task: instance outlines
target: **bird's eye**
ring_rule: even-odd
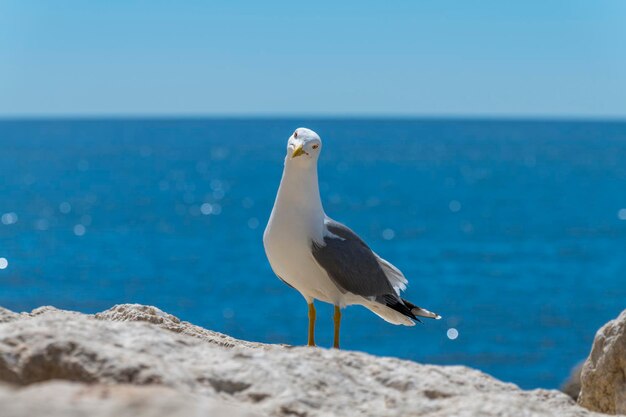
[[[312,147],[312,149],[316,149],[320,146],[318,144],[314,144]]]
[[[295,137],[293,138],[297,138],[298,135],[297,132],[298,131],[294,132],[293,136]]]

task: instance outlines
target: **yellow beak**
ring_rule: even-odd
[[[293,151],[292,158],[293,158],[297,157],[305,153],[302,145],[300,145],[296,147],[297,148]]]

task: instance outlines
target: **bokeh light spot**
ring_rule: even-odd
[[[76,236],[82,236],[86,233],[86,229],[84,225],[80,224],[78,224],[74,226],[73,231]]]
[[[203,203],[200,208],[201,213],[204,215],[210,215],[212,212],[212,205],[209,203]]]
[[[249,228],[255,230],[253,229],[257,229],[259,225],[259,221],[257,218],[253,217],[249,219],[247,223]]]
[[[393,229],[387,228],[382,231],[382,235],[383,239],[387,240],[391,240],[394,239],[395,235],[395,231]]]
[[[449,202],[449,210],[454,213],[460,211],[462,206],[460,202],[456,200],[453,200]]]
[[[5,213],[1,216],[1,220],[4,225],[9,225],[17,223],[18,219],[17,213],[13,212],[8,212],[10,213]]]
[[[459,334],[458,330],[454,328],[449,328],[447,331],[447,336],[450,340],[454,340],[458,338]]]
[[[69,202],[61,202],[59,206],[59,211],[64,214],[66,214],[70,213],[72,208]]]

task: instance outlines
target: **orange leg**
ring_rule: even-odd
[[[340,307],[335,305],[334,310],[334,318],[333,316],[334,324],[334,342],[333,347],[339,349],[339,342],[340,328],[341,314]]]
[[[308,306],[308,316],[309,320],[308,335],[308,346],[315,346],[314,335],[316,315],[316,311],[313,302],[311,302]]]

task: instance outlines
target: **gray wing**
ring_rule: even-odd
[[[319,245],[313,241],[312,253],[317,262],[325,269],[329,276],[341,290],[369,298],[377,298],[385,296],[398,297],[378,261],[377,257],[362,239],[346,226],[328,218],[325,223],[326,228],[333,235],[324,237],[324,245]]]

